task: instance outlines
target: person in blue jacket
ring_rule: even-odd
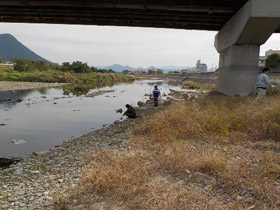
[[[154,101],[154,106],[157,107],[158,105],[158,99],[160,95],[160,91],[157,86],[156,84],[154,87],[153,93]]]

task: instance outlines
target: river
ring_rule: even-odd
[[[93,130],[112,124],[115,120],[120,120],[121,114],[115,111],[121,108],[125,111],[125,104],[130,104],[137,107],[137,101],[145,101],[150,97],[146,95],[151,93],[156,83],[163,94],[169,95],[171,89],[179,90],[180,86],[175,84],[171,84],[166,81],[156,80],[139,80],[132,83],[123,83],[114,85],[110,87],[94,88],[83,91],[77,87],[71,91],[65,87],[30,90],[12,91],[0,92],[0,98],[11,98],[11,101],[0,101],[0,131],[0,158],[21,157],[29,153],[37,151],[47,150],[68,140],[82,135],[88,133]],[[94,97],[87,97],[85,95],[100,91],[109,91]],[[11,142],[14,141],[22,140],[26,143],[20,144],[15,144]],[[19,98],[23,100],[20,102],[14,101]]]

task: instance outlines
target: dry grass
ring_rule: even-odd
[[[215,86],[213,85],[208,84],[204,84],[192,81],[185,81],[183,85],[184,88],[189,89],[207,90],[211,90],[215,88]]]
[[[210,209],[223,209],[215,200],[209,200],[206,193],[202,193],[193,189],[188,188],[184,183],[161,175],[161,169],[159,164],[149,154],[144,151],[122,152],[111,150],[104,150],[92,156],[90,166],[87,170],[83,172],[83,176],[79,185],[74,189],[69,197],[60,197],[56,202],[56,209],[69,209],[69,207],[81,204],[85,204],[86,208],[91,204],[96,202],[105,201],[108,209],[113,209],[117,204],[125,206],[126,209],[152,209],[156,210],[181,209],[194,209],[199,210]]]
[[[0,71],[10,71],[14,70],[14,66],[8,65],[1,65],[0,63]]]
[[[145,120],[141,125],[134,129],[131,139],[132,151],[104,150],[90,156],[88,166],[82,174],[80,183],[69,196],[60,198],[55,205],[59,209],[65,209],[82,204],[87,207],[94,203],[100,203],[108,209],[156,209],[160,210],[175,209],[184,209],[188,210],[199,209],[225,209],[229,210],[254,209],[258,210],[267,209],[280,209],[280,160],[280,97],[269,97],[265,100],[258,102],[251,98],[224,98],[216,100],[204,99],[200,101],[196,101],[173,104],[167,109]]]
[[[202,138],[208,140],[215,138],[220,137],[224,140],[248,139],[255,140],[265,140],[269,139],[276,140],[280,140],[280,97],[272,98],[258,102],[251,98],[224,98],[215,100],[215,101],[206,99],[199,102],[192,102],[178,103],[171,106],[170,109],[164,111],[156,116],[149,119],[133,132],[136,135],[144,135],[153,141],[160,142],[168,142],[179,139],[193,139]]]

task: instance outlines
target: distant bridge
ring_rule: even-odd
[[[127,26],[144,27],[205,30],[214,31],[219,31],[216,37],[215,46],[220,55],[218,90],[229,95],[247,95],[251,93],[253,89],[257,71],[259,51],[259,46],[264,43],[270,36],[273,32],[280,32],[280,0],[0,0],[0,22],[35,23],[66,24],[97,25]]]

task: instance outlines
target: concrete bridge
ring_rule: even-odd
[[[260,45],[266,42],[272,33],[276,32],[280,32],[280,0],[174,0],[0,0],[0,22],[44,23],[59,24],[107,25],[123,26],[152,27],[184,29],[210,30],[219,31],[215,39],[215,47],[220,54],[218,90],[228,95],[248,95],[253,91],[254,85],[258,70],[258,60]]]

